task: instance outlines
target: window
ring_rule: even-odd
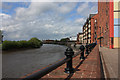
[[[95,26],[95,31],[96,29],[96,24]]]
[[[96,32],[95,33],[96,35]]]
[[[91,22],[89,19],[89,24]]]
[[[105,28],[105,32],[106,34],[106,30]]]
[[[102,9],[102,14],[104,11],[104,9]]]
[[[108,23],[106,21],[106,27],[108,30]]]
[[[108,16],[108,9],[106,9],[106,16]]]
[[[96,22],[97,22],[96,18],[95,21]]]
[[[106,40],[106,44],[107,46],[107,42]]]
[[[111,39],[111,44],[113,44],[113,36]]]

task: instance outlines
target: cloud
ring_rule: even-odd
[[[85,19],[83,18],[79,18],[75,20],[75,23],[84,23],[85,21]]]
[[[4,41],[5,39],[10,40],[27,40],[31,38],[32,37],[38,37],[40,39],[61,39],[63,37],[76,36],[76,35],[78,32],[82,32],[82,24],[84,23],[85,19],[85,18],[78,17],[74,19],[69,20],[68,17],[72,17],[68,15],[76,8],[77,3],[59,3],[45,2],[47,3],[41,2],[34,2],[30,4],[28,8],[22,7],[18,7],[15,9],[16,13],[15,15],[11,15],[3,14],[2,12],[2,17],[5,17],[2,20],[2,27],[1,25],[0,29],[3,29],[4,33]],[[74,14],[76,15],[82,15],[79,12],[77,13]],[[86,10],[89,9],[87,6]],[[90,9],[94,9],[94,6],[93,8]],[[83,10],[78,10],[81,11]],[[1,19],[1,15],[0,17]]]
[[[48,13],[53,12],[57,14],[63,15],[68,13],[72,11],[75,7],[77,3],[56,3],[52,2],[54,3],[50,2],[51,3],[47,2],[35,2],[31,3],[31,4],[28,8],[24,8],[20,7],[16,9],[16,19],[19,20],[24,20],[25,19],[26,21],[26,18],[32,18],[33,20],[33,17],[37,17],[44,14],[44,13]]]
[[[33,18],[33,17],[37,17],[43,14],[43,13],[55,10],[56,7],[57,7],[57,4],[54,3],[46,3],[46,2],[33,2],[33,3],[31,3],[31,5],[28,8],[22,8],[20,7],[16,9],[16,19],[20,19],[23,20],[24,18],[29,17],[31,18],[31,17]],[[22,15],[22,18],[21,18]],[[23,18],[23,19],[22,19]]]
[[[2,9],[2,2],[0,2],[0,9]]]
[[[88,14],[93,14],[97,13],[98,7],[98,6],[97,2],[84,2],[81,6],[80,4],[77,10],[77,13],[81,15],[81,16],[88,17],[90,15]]]
[[[50,24],[45,24],[45,27],[48,28],[53,28],[54,26]]]
[[[0,28],[3,30],[4,27],[3,26],[4,24],[9,24],[10,21],[8,20],[11,20],[11,16],[3,13],[0,13]],[[5,23],[4,22],[5,20]]]
[[[65,14],[70,12],[75,8],[77,3],[66,3],[64,4],[60,6],[59,5],[58,11],[61,13]]]
[[[11,18],[11,16],[3,13],[0,13],[0,18],[3,19],[7,19]]]
[[[77,11],[80,15],[81,13],[84,14],[82,13],[86,11],[86,8],[88,11],[87,7],[88,9],[88,2],[87,2],[85,3],[84,3],[78,7]]]

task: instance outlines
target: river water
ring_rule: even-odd
[[[64,53],[67,47],[66,46],[56,45],[48,44],[44,44],[41,48],[33,49],[24,50],[18,51],[7,52],[3,52],[2,59],[2,74],[3,78],[19,78],[27,74],[32,73],[32,72],[40,69],[48,65],[53,63],[62,58],[65,57]]]

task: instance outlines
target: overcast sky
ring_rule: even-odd
[[[59,2],[44,2],[46,3],[40,2],[3,2],[2,5],[2,9],[0,9],[0,18],[2,18],[2,21],[0,21],[0,29],[4,30],[3,31],[4,36],[4,40],[27,40],[31,38],[32,37],[36,37],[42,40],[45,39],[60,39],[64,37],[75,36],[76,36],[78,32],[82,32],[82,27],[89,14],[93,14],[97,13],[97,8],[98,10],[97,3],[97,2]]]

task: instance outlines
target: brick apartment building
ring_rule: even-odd
[[[99,36],[98,31],[99,28],[98,23],[98,14],[95,14],[91,19],[91,43],[98,43],[99,42],[98,39],[98,34]]]
[[[88,18],[85,23],[83,27],[83,43],[91,43],[91,39],[90,41],[91,37],[91,32],[90,19]]]
[[[91,14],[90,13],[89,18],[88,17],[84,25],[83,26],[83,43],[88,43],[88,44],[96,41],[92,40],[95,38],[92,38],[96,36],[96,34],[93,34],[97,32],[94,30],[94,26],[98,26],[96,25],[97,21],[97,14]],[[94,18],[94,16],[95,16],[95,17]],[[93,21],[94,20],[96,21]]]
[[[89,18],[88,18],[83,26],[83,43],[90,43],[97,42],[95,43],[100,44],[100,46],[108,47],[109,48],[120,48],[120,44],[117,42],[120,42],[120,32],[119,34],[120,30],[120,2],[116,2],[110,1],[112,2],[107,2],[108,0],[105,2],[106,1],[104,0],[104,2],[99,2],[101,0],[98,0],[98,10],[98,14],[90,14]]]

